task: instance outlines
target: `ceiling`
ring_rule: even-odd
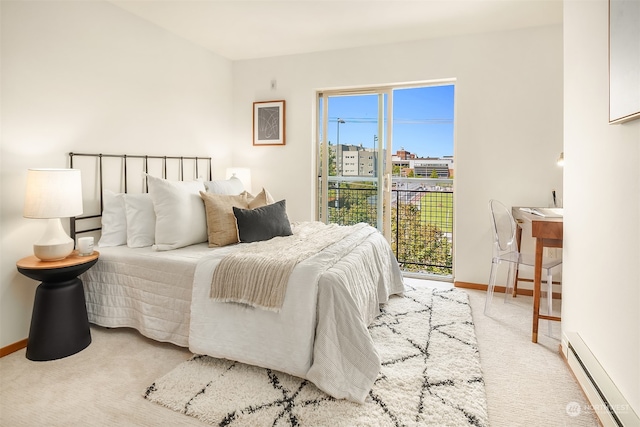
[[[501,31],[562,23],[562,0],[327,0],[252,0],[108,0],[113,4],[164,28],[177,35],[231,60],[239,60],[297,54],[452,36]]]

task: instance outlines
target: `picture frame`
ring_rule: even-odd
[[[285,100],[279,100],[275,101],[262,101],[253,103],[253,146],[262,146],[285,145],[286,141],[285,136],[286,125]]]
[[[609,124],[617,124],[640,118],[640,48],[640,27],[637,22],[640,17],[640,2],[625,0],[609,0]]]

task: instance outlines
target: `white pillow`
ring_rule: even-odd
[[[125,206],[123,193],[115,193],[106,189],[103,193],[103,210],[101,218],[102,228],[101,233],[101,237],[98,243],[98,247],[107,247],[125,245],[127,244],[127,228]]]
[[[169,250],[207,241],[207,232],[205,208],[199,193],[206,190],[203,181],[171,181],[147,175],[149,192],[151,196],[156,217],[154,250]]]
[[[244,186],[242,182],[237,176],[233,176],[226,180],[206,181],[204,183],[207,192],[215,194],[226,195],[237,195],[241,194],[244,190]]]
[[[125,206],[127,229],[127,246],[134,248],[152,246],[155,241],[155,226],[156,220],[151,196],[146,192],[141,194],[123,194]]]

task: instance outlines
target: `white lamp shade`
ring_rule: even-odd
[[[27,174],[26,194],[23,215],[26,218],[46,219],[72,217],[83,214],[82,197],[81,174],[79,169],[28,169]]]
[[[252,193],[251,176],[251,172],[249,168],[232,167],[226,169],[226,178],[228,179],[235,175],[242,183],[246,192]]]

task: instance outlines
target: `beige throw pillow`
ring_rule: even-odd
[[[275,201],[268,191],[263,188],[261,192],[254,196],[249,193],[245,191],[243,194],[246,194],[248,201],[250,209],[253,209],[275,203]]]
[[[200,195],[204,202],[206,211],[206,219],[208,234],[208,239],[209,247],[214,247],[225,246],[231,244],[238,243],[238,237],[236,221],[233,211],[233,206],[244,209],[249,209],[249,203],[246,192],[239,195],[220,195],[201,191]]]

